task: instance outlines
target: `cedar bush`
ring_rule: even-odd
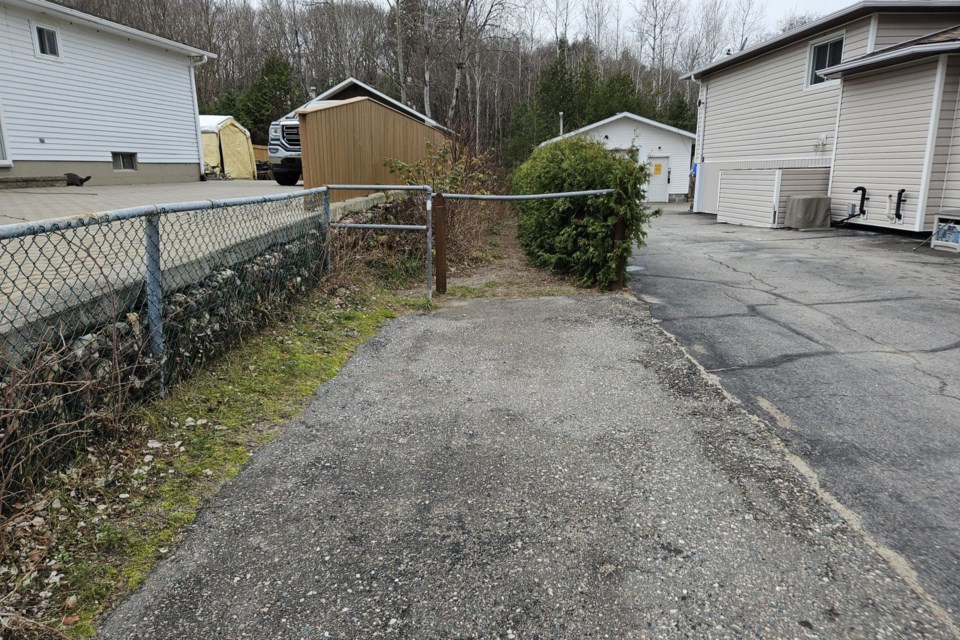
[[[644,205],[647,168],[630,155],[608,150],[602,143],[572,137],[538,148],[513,174],[513,194],[544,193],[614,188],[614,193],[602,196],[522,201],[516,202],[519,215],[518,236],[521,246],[534,263],[574,277],[579,285],[610,289],[617,283],[617,265],[629,258],[633,241],[642,246],[647,236],[642,226],[661,211],[649,211]],[[627,241],[617,246],[614,241],[614,229],[619,219],[624,221]]]

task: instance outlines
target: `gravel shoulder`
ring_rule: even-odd
[[[615,295],[449,301],[437,312],[399,317],[361,348],[337,377],[321,387],[308,409],[205,508],[182,546],[101,627],[103,639],[135,638],[949,638],[952,630],[821,498],[790,462],[769,428],[714,384],[633,298]]]

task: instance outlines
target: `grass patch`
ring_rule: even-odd
[[[23,509],[23,517],[11,523],[10,532],[20,536],[19,552],[12,565],[0,567],[0,586],[12,590],[0,598],[0,638],[7,637],[8,630],[23,638],[94,636],[98,618],[126,594],[140,585],[152,569],[177,543],[185,525],[193,522],[203,501],[239,472],[253,453],[280,433],[279,424],[297,413],[321,384],[334,376],[358,346],[376,333],[381,324],[401,312],[433,308],[425,299],[402,298],[378,287],[339,287],[332,296],[317,293],[292,310],[288,320],[257,335],[169,392],[166,398],[144,408],[133,420],[140,426],[122,440],[91,449],[66,470],[51,478],[46,491]]]

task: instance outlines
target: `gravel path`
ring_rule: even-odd
[[[710,383],[632,298],[609,296],[451,302],[438,313],[401,317],[361,348],[338,377],[322,387],[309,409],[204,510],[186,541],[102,626],[102,638],[119,638],[714,638],[953,638],[923,601],[821,499],[789,462],[769,429]]]

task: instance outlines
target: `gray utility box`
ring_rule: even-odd
[[[784,226],[800,230],[810,230],[829,229],[831,225],[831,198],[826,196],[791,196],[788,202]]]

